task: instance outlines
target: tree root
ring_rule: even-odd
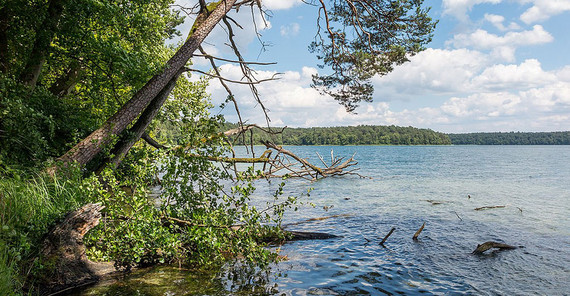
[[[98,225],[101,218],[101,210],[105,207],[99,204],[88,204],[68,214],[62,222],[54,227],[48,234],[43,244],[40,256],[42,264],[46,269],[42,272],[43,276],[38,279],[38,284],[41,295],[54,295],[71,288],[80,286],[98,281],[103,274],[108,274],[114,270],[111,263],[95,263],[88,260],[85,254],[85,247],[83,243],[83,237],[89,230]]]

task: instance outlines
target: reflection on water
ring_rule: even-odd
[[[171,266],[160,266],[138,270],[126,275],[118,275],[104,281],[96,286],[83,291],[76,291],[73,295],[200,295],[273,295],[277,292],[275,283],[271,284],[271,278],[275,279],[276,275],[271,272],[271,267],[263,270],[246,266],[231,266],[229,264],[224,267],[210,270],[187,269]]]
[[[303,192],[309,187],[315,188],[309,199],[318,206],[287,214],[285,222],[299,222],[308,218],[343,215],[339,217],[291,226],[292,230],[319,231],[342,235],[342,238],[317,241],[300,241],[288,243],[280,249],[289,259],[264,271],[254,269],[225,267],[215,272],[183,270],[173,267],[160,267],[136,272],[129,276],[81,291],[79,295],[321,295],[471,294],[494,295],[563,295],[568,293],[570,278],[570,218],[570,146],[450,146],[445,147],[334,147],[336,155],[351,155],[356,151],[362,174],[372,176],[372,180],[349,177],[325,179],[313,184],[294,182],[288,185],[290,192]],[[513,250],[476,255],[471,254],[477,244],[492,240],[525,247]],[[330,152],[330,147],[289,147],[295,152],[318,161],[314,151],[324,154]],[[262,204],[275,185],[260,185],[255,202]],[[397,229],[382,247],[378,243],[393,226]],[[410,239],[424,221],[426,225],[417,242]],[[475,207],[504,205],[504,208],[474,211]],[[440,204],[432,204],[425,200],[445,201]],[[326,212],[323,207],[332,205]]]

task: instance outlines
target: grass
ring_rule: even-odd
[[[44,176],[36,176],[23,178],[13,175],[14,176],[0,179],[0,295],[22,295],[22,288],[32,280],[34,271],[37,267],[37,257],[42,243],[42,239],[49,229],[68,212],[80,206],[86,199],[86,195],[81,186],[80,179],[63,180]]]

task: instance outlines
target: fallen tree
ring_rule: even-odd
[[[80,286],[96,282],[104,275],[115,270],[112,263],[96,263],[87,259],[85,247],[83,243],[83,238],[85,234],[98,224],[102,216],[101,211],[104,207],[100,204],[88,204],[68,214],[63,221],[54,227],[48,234],[45,240],[42,248],[40,257],[41,265],[45,266],[42,276],[39,280],[40,293],[45,294],[51,294],[71,288]]]
[[[62,293],[68,290],[95,283],[106,276],[116,272],[113,262],[93,262],[86,257],[86,250],[83,241],[84,236],[94,227],[98,225],[102,217],[103,205],[90,203],[66,215],[65,219],[51,230],[45,240],[41,252],[40,261],[48,270],[43,271],[43,275],[39,280],[38,287],[41,295],[53,295]],[[276,243],[281,244],[288,241],[324,239],[338,238],[339,236],[327,233],[294,231],[284,230],[282,236],[274,233],[259,235],[258,239],[264,243]],[[211,227],[228,229],[234,232],[240,231],[243,225],[226,225],[216,226],[206,225],[171,217],[162,217],[165,227],[174,224],[183,227]]]

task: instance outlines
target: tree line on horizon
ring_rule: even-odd
[[[407,145],[570,145],[570,131],[548,132],[489,132],[467,133],[443,133],[434,131],[430,129],[424,129],[413,127],[404,127],[392,125],[388,126],[360,125],[356,126],[321,127],[301,128],[271,128],[275,134],[265,132],[259,129],[253,129],[250,135],[236,139],[237,145],[249,144],[253,139],[253,144],[260,144],[264,141],[270,141],[280,145]],[[177,136],[169,133],[167,127],[159,128],[158,134],[174,143]],[[237,127],[234,123],[225,123],[222,130],[227,130]]]
[[[385,126],[361,125],[357,126],[325,127],[297,128],[272,128],[272,132],[280,132],[275,134],[267,133],[258,129],[252,130],[252,135],[236,139],[238,144],[251,143],[252,139],[254,144],[260,144],[264,141],[270,141],[280,145],[448,145],[452,144],[449,138],[446,134],[427,129],[423,129],[412,127],[402,127],[393,125]],[[236,124],[227,124],[223,127],[227,129],[233,128]]]
[[[476,133],[454,134],[448,134],[452,144],[457,145],[570,145],[570,131],[560,131],[558,132],[488,132]]]

